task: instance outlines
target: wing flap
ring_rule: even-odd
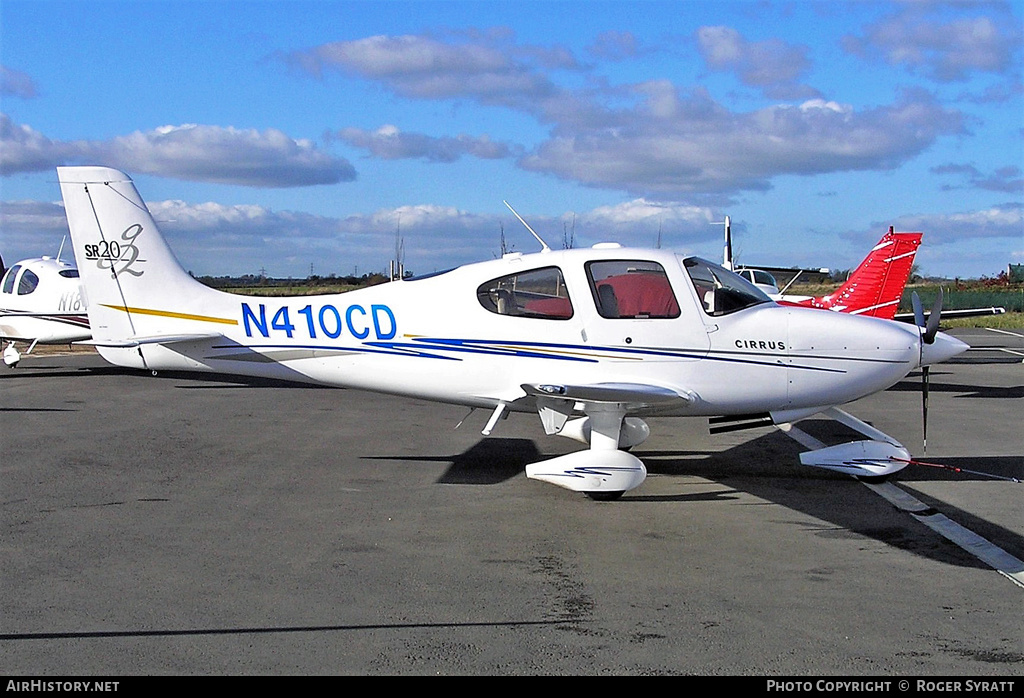
[[[583,385],[553,384],[524,384],[520,387],[529,395],[534,397],[597,404],[621,404],[630,409],[637,409],[647,407],[662,407],[692,402],[694,398],[693,394],[679,392],[673,389],[647,384],[621,383],[603,383]]]

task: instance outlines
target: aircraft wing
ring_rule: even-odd
[[[32,337],[23,336],[16,334],[9,333],[2,329],[0,329],[0,339],[5,340],[31,342],[38,338]]]
[[[628,410],[655,407],[660,407],[691,402],[694,397],[669,388],[645,384],[623,383],[599,383],[582,385],[554,384],[522,384],[522,389],[531,396],[595,404],[622,404]]]

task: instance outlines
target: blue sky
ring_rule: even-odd
[[[54,167],[97,163],[122,169],[132,176],[184,266],[197,274],[341,275],[387,269],[400,235],[406,268],[421,274],[499,255],[502,245],[529,252],[538,246],[501,202],[507,199],[553,247],[611,241],[670,248],[719,260],[722,228],[712,224],[730,215],[741,263],[852,268],[889,226],[925,233],[918,260],[924,274],[966,277],[995,276],[1010,262],[1024,262],[1024,183],[1021,2],[759,2],[752,1],[603,2],[455,2],[0,0],[0,252],[6,262],[55,252],[66,229]]]

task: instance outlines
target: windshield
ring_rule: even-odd
[[[696,290],[698,299],[707,314],[713,316],[726,315],[759,304],[772,301],[763,291],[738,275],[719,266],[702,259],[690,257],[682,260],[682,264]]]
[[[9,269],[3,279],[2,288],[3,293],[8,294],[12,294],[14,291],[14,287],[15,279],[21,269],[21,265],[15,265]]]

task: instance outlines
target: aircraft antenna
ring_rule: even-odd
[[[515,210],[508,202],[503,200],[503,202],[516,217],[520,221],[542,246],[542,252],[549,252],[550,248],[536,232],[532,228]]]
[[[56,255],[56,260],[59,264],[63,248],[66,241],[66,236],[62,236],[62,241],[58,250],[57,257]]]
[[[805,270],[800,269],[797,273],[779,292],[779,295],[784,295],[787,290],[793,285],[804,271]]]
[[[713,222],[712,225],[724,225],[725,234],[725,238],[723,254],[723,267],[730,270],[734,270],[731,231],[731,220],[729,216],[725,216],[724,222]]]
[[[404,239],[401,233],[401,213],[399,213],[396,226],[395,249],[395,259],[392,263],[391,272],[391,281],[404,280]]]

